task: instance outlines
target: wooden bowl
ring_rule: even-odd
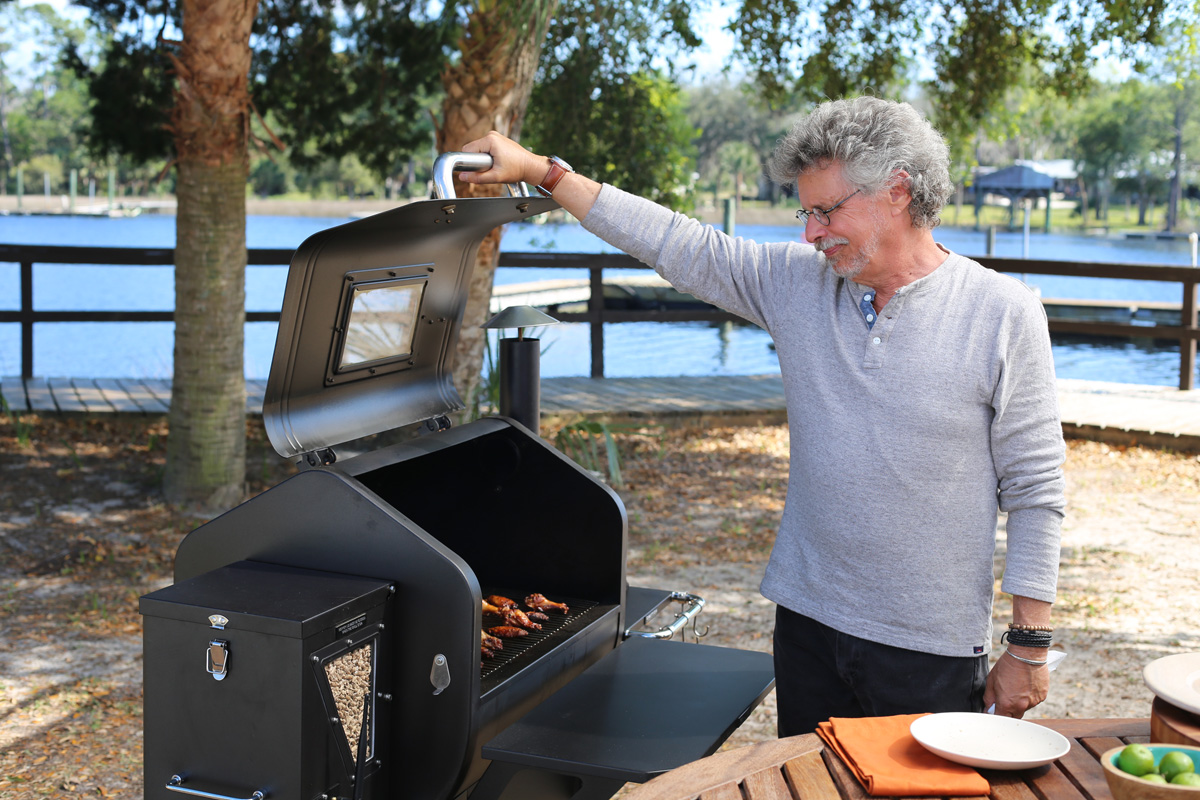
[[[1100,759],[1109,788],[1115,800],[1200,800],[1200,787],[1192,787],[1148,782],[1139,777],[1121,771],[1116,765],[1116,757],[1124,747],[1116,747],[1105,752]],[[1196,747],[1173,744],[1150,743],[1146,745],[1154,753],[1156,766],[1160,761],[1163,755],[1172,750],[1179,750],[1187,753],[1200,772],[1200,747]]]
[[[1181,744],[1191,746],[1200,746],[1200,716],[1173,705],[1159,697],[1155,697],[1152,704],[1151,719],[1151,739],[1156,742]]]

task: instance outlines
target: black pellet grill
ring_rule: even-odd
[[[276,451],[301,463],[301,472],[188,534],[177,551],[174,584],[140,598],[144,620],[145,796],[309,800],[341,798],[599,798],[714,751],[774,686],[769,655],[667,639],[643,618],[680,595],[625,585],[627,516],[616,493],[510,418],[488,418],[450,428],[446,416],[463,406],[451,383],[452,360],[477,247],[490,229],[556,208],[551,200],[518,195],[456,200],[450,187],[454,170],[486,168],[486,157],[450,153],[438,161],[438,199],[414,203],[317,233],[301,245],[291,262],[264,409],[265,424]],[[570,606],[526,638],[506,640],[494,659],[480,655],[481,598],[497,593],[519,601],[534,591]],[[428,434],[339,460],[334,449],[376,433],[423,422]]]

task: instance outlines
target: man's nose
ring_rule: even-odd
[[[810,214],[805,224],[805,236],[808,241],[815,243],[817,239],[822,238],[827,232],[826,226],[822,224],[815,214]]]

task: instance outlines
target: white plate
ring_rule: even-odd
[[[910,732],[925,748],[949,760],[966,765],[994,769],[1024,769],[1047,764],[1067,754],[1071,743],[1059,733],[1031,722],[979,713],[949,712],[933,714],[916,719],[910,726]]]
[[[1200,653],[1184,653],[1160,658],[1147,665],[1143,671],[1144,682],[1156,696],[1177,707],[1200,715]]]

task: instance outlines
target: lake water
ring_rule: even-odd
[[[605,373],[612,377],[768,374],[780,369],[766,332],[751,325],[711,325],[703,323],[622,323],[605,326]],[[48,323],[35,326],[34,353],[36,375],[52,376],[171,378],[173,326],[169,323]],[[173,273],[170,267],[97,267],[66,265],[36,265],[33,303],[38,310],[169,310],[173,304]],[[1178,347],[1146,341],[1055,336],[1054,352],[1058,377],[1178,386]],[[174,216],[148,215],[127,219],[13,215],[0,217],[0,243],[144,247],[174,247]],[[1031,233],[1029,258],[1125,263],[1188,265],[1192,262],[1187,240],[1142,240]],[[1105,279],[1028,276],[1045,297],[1180,302],[1178,284]],[[508,251],[608,252],[612,249],[574,224],[521,224],[508,226],[502,247]],[[542,371],[546,378],[589,374],[589,330],[585,324],[566,324],[542,329],[538,334],[544,343]],[[247,221],[248,247],[295,249],[312,233],[349,221],[345,218],[250,216]],[[286,267],[249,267],[247,271],[247,310],[276,312],[282,303]],[[277,329],[274,323],[248,323],[246,331],[246,373],[248,378],[267,378]],[[938,228],[934,236],[949,249],[972,257],[986,253],[986,235],[980,231]],[[20,374],[20,326],[0,323],[0,375]],[[497,272],[497,284],[565,277],[585,277],[579,270],[503,269]],[[783,241],[798,238],[800,227],[738,225],[736,235],[759,241]],[[19,309],[18,265],[0,263],[0,309]],[[997,256],[1022,257],[1025,242],[1019,233],[998,233],[995,250]]]

